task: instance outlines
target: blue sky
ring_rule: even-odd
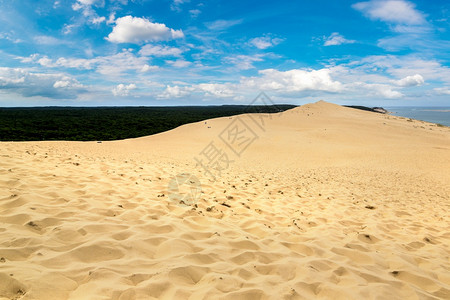
[[[82,106],[123,105],[191,105],[248,104],[263,90],[276,103],[303,104],[321,99],[340,104],[355,104],[375,106],[411,105],[450,106],[450,3],[446,1],[406,1],[400,0],[340,1],[269,1],[169,0],[163,1],[141,0],[0,0],[0,106],[28,106],[59,105]]]

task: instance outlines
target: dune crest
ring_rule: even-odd
[[[450,196],[448,165],[450,161],[450,129],[429,123],[358,110],[321,101],[276,114],[248,114],[202,121],[152,136],[113,142],[44,142],[0,143],[0,299],[346,299],[446,299],[450,297],[449,254],[450,237],[448,207]],[[171,200],[169,186],[180,173],[189,173],[200,180],[201,191],[194,205],[184,206]],[[211,143],[228,156],[230,162],[213,180],[198,163],[201,154]],[[229,140],[234,125],[247,128],[251,143],[244,148]],[[178,192],[188,194],[189,187]]]

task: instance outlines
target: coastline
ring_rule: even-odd
[[[443,125],[449,127],[450,125],[450,107],[421,107],[414,106],[410,107],[387,107],[392,113],[392,115],[415,119],[417,120]]]

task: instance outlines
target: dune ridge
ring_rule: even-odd
[[[0,299],[396,299],[450,299],[449,253],[450,159],[450,129],[429,123],[352,109],[321,101],[276,114],[254,114],[220,118],[184,125],[171,131],[151,136],[114,142],[42,142],[0,143]],[[190,173],[201,181],[201,192],[194,205],[186,207],[170,199],[168,184],[179,173]],[[211,142],[227,154],[231,161],[213,180],[195,160]],[[225,142],[231,124],[240,124],[253,132],[254,141],[237,155]]]

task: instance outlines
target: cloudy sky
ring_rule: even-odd
[[[450,106],[450,2],[442,0],[394,1],[384,0],[359,1],[337,0],[296,1],[288,0],[273,1],[211,0],[0,0],[0,106],[31,106],[54,105],[88,106],[109,105],[188,105],[247,104],[263,90],[276,103],[302,104],[322,99],[341,104],[356,104],[377,106],[410,105]]]

